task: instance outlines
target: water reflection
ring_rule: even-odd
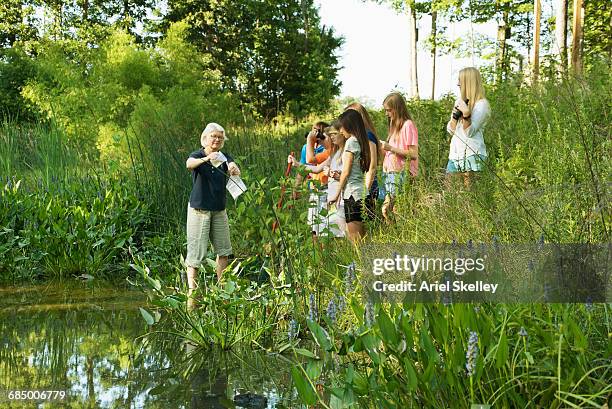
[[[14,390],[51,389],[68,391],[69,398],[63,402],[43,402],[38,407],[95,408],[225,408],[229,407],[276,408],[301,407],[291,386],[290,365],[286,359],[248,350],[221,353],[198,349],[162,332],[145,338],[141,336],[149,330],[138,309],[147,302],[139,292],[96,285],[78,283],[73,285],[56,284],[16,288],[0,288],[0,391]],[[0,407],[27,408],[36,407],[35,402],[9,402],[0,400]],[[163,330],[163,321],[155,327]],[[244,406],[235,406],[234,399]]]

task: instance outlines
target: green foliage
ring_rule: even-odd
[[[184,40],[186,25],[178,23],[169,28],[168,37],[155,48],[144,48],[136,44],[132,36],[123,31],[113,31],[100,48],[90,49],[77,40],[42,43],[41,56],[35,61],[38,69],[38,76],[24,88],[23,95],[48,118],[52,118],[66,130],[70,137],[78,139],[90,152],[96,144],[102,148],[101,154],[106,155],[104,148],[112,145],[119,129],[129,131],[128,137],[141,138],[140,132],[152,125],[152,120],[159,129],[187,130],[191,135],[195,128],[201,128],[205,118],[217,117],[218,122],[237,122],[241,117],[231,96],[218,91],[219,86],[215,73],[203,74],[204,59]],[[176,112],[188,107],[186,114],[191,114],[191,118],[177,117]],[[142,110],[148,110],[148,118],[142,118]],[[124,157],[128,143],[123,141]]]
[[[612,29],[610,25],[612,18],[612,10],[608,2],[604,0],[590,0],[584,2],[585,11],[584,12],[584,41],[583,50],[584,54],[583,61],[584,66],[588,69],[594,65],[603,64],[609,67],[612,57]]]
[[[303,386],[297,390],[306,404],[312,400],[307,384],[325,382],[327,391],[345,404],[336,407],[352,407],[344,398],[352,395],[360,407],[374,407],[375,403],[384,402],[385,407],[409,407],[418,405],[435,408],[446,407],[448,402],[454,402],[457,407],[468,407],[472,403],[485,403],[497,407],[523,407],[530,401],[544,407],[562,407],[583,402],[602,402],[612,389],[604,380],[610,377],[610,367],[606,363],[605,352],[606,334],[609,330],[602,318],[609,312],[605,305],[590,310],[579,306],[528,306],[450,305],[403,305],[377,306],[374,318],[370,324],[360,315],[351,316],[352,327],[346,332],[334,327],[326,341],[335,347],[322,356],[324,371],[300,380]],[[466,353],[470,348],[468,340],[470,331],[476,332],[478,352],[474,357],[476,368],[471,376],[466,371]],[[306,366],[319,358],[309,358]],[[299,371],[294,369],[294,377],[299,379]],[[311,328],[315,337],[320,330]],[[552,388],[554,393],[541,393]]]
[[[34,63],[25,53],[22,49],[16,47],[3,50],[0,49],[0,115],[5,116],[11,116],[22,121],[31,119],[32,114],[20,92],[24,86],[35,74]]]
[[[270,119],[283,112],[302,117],[311,112],[321,112],[329,108],[329,101],[338,94],[340,85],[336,78],[339,67],[336,52],[341,43],[330,28],[321,27],[317,10],[311,1],[286,0],[282,1],[242,1],[188,2],[180,0],[169,1],[169,10],[161,26],[166,27],[172,22],[186,20],[190,26],[191,42],[211,57],[207,68],[219,70],[224,88],[241,96],[243,102],[254,109],[259,116]]]
[[[4,183],[0,196],[0,218],[2,222],[4,242],[0,267],[0,275],[3,281],[21,280],[25,278],[56,277],[84,274],[101,276],[127,269],[125,264],[130,258],[130,253],[136,249],[148,223],[147,208],[117,184],[98,186],[95,180],[63,181],[52,179],[48,185],[39,179],[36,186],[28,186],[12,179]]]
[[[34,5],[22,0],[4,0],[0,5],[0,49],[7,47],[11,47],[18,41],[27,41],[37,37],[34,14]]]

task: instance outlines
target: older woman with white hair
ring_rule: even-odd
[[[229,225],[226,209],[226,185],[230,175],[235,176],[239,175],[240,171],[230,155],[221,151],[227,138],[223,127],[215,123],[209,123],[201,134],[201,149],[190,154],[186,162],[186,168],[192,171],[193,186],[189,201],[187,221],[187,256],[185,260],[187,267],[187,276],[190,295],[197,286],[197,273],[207,253],[209,239],[217,256],[216,274],[219,280],[228,264],[228,256],[232,254],[232,248],[230,240]]]

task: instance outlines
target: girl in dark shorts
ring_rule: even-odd
[[[375,128],[367,110],[362,104],[356,102],[347,106],[344,110],[352,109],[356,110],[362,116],[369,141],[370,157],[370,165],[368,170],[365,175],[365,180],[366,188],[368,193],[365,199],[366,217],[368,221],[374,220],[376,217],[376,202],[379,192],[377,173],[378,159],[378,150],[379,140],[376,134]]]
[[[363,215],[364,207],[364,200],[367,195],[365,188],[365,174],[370,166],[370,155],[369,142],[363,119],[357,111],[350,109],[340,115],[340,132],[346,140],[342,156],[342,171],[340,177],[339,192],[329,200],[329,204],[335,204],[342,197],[344,204],[345,215],[347,226],[347,237],[354,243],[359,241],[364,235]]]

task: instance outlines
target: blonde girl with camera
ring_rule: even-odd
[[[485,98],[485,94],[480,73],[475,67],[468,67],[461,70],[458,77],[458,86],[460,90],[460,97],[455,104],[447,128],[448,133],[452,135],[446,172],[449,179],[458,176],[462,178],[465,186],[469,186],[475,174],[483,169],[487,156],[487,151],[484,139],[484,129],[491,114],[491,109],[489,103]]]

